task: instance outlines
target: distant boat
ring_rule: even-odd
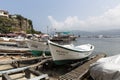
[[[56,35],[53,36],[50,40],[50,41],[57,42],[68,42],[76,40],[77,37],[71,34],[69,33],[71,32],[56,32]]]
[[[90,44],[86,44],[78,46],[70,45],[60,45],[56,43],[52,42],[48,40],[49,47],[51,52],[52,57],[54,62],[58,65],[64,64],[71,61],[79,60],[89,57],[93,50],[94,50],[94,46]]]
[[[30,50],[34,56],[41,56],[44,52],[45,54],[46,55],[51,55],[49,49],[49,48],[46,41],[39,41],[27,40],[26,42]]]

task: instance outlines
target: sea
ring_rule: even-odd
[[[93,54],[97,54],[104,53],[108,55],[106,56],[111,56],[115,55],[120,54],[120,37],[118,38],[92,38],[84,37],[86,38],[82,37],[84,38],[77,38],[77,40],[72,42],[74,45],[90,44],[94,45],[95,49],[94,48]]]

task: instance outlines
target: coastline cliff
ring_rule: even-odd
[[[20,32],[31,33],[29,32],[34,31],[33,27],[32,22],[31,20],[24,17],[20,15],[9,15],[9,17],[1,16],[0,17],[0,33],[5,33],[16,32]]]

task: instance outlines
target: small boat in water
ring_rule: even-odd
[[[64,64],[72,61],[84,59],[90,56],[93,50],[94,50],[94,46],[90,44],[86,44],[78,46],[75,46],[71,44],[69,45],[60,45],[56,43],[52,42],[48,40],[49,47],[51,52],[52,57],[54,62],[58,65]]]
[[[56,32],[56,34],[52,37],[51,37],[50,41],[57,42],[66,42],[75,41],[77,37],[77,36],[74,35],[69,32]]]
[[[48,46],[46,41],[37,41],[31,40],[27,40],[26,42],[30,50],[34,56],[41,56],[43,53],[44,51],[45,55],[50,55],[49,47]]]

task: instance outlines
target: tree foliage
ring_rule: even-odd
[[[13,22],[12,21],[12,20],[6,17],[0,17],[0,33],[9,33],[11,28],[13,27],[11,26],[15,23]]]
[[[35,33],[42,33],[38,31],[35,31],[33,27],[32,21],[26,18],[24,18],[24,17],[20,15],[16,15],[16,17],[15,18],[11,17],[10,18],[6,17],[4,17],[0,16],[0,33],[8,33],[16,31],[20,31],[21,30],[27,32],[25,33],[30,33],[34,34]],[[27,24],[28,24],[28,26],[24,26]],[[25,27],[26,27],[26,28],[25,29]]]
[[[33,29],[29,29],[25,32],[28,34],[40,34],[41,32],[40,31],[36,31]]]

